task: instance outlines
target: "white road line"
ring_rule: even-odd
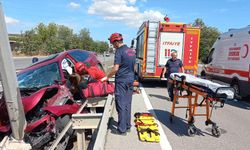
[[[153,112],[153,108],[145,91],[142,85],[140,86],[142,87],[140,87],[143,98],[146,106],[149,112],[153,114],[155,117],[156,121],[158,125],[160,136],[160,145],[162,150],[172,150],[172,148],[167,138],[166,134],[165,134],[161,125],[154,111]]]

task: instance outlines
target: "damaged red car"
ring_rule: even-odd
[[[91,65],[95,65],[102,69],[102,66],[95,53],[83,50],[76,49],[59,53],[49,56],[45,59],[36,63],[18,73],[17,78],[27,123],[24,140],[32,145],[32,149],[47,149],[70,120],[71,118],[71,114],[76,113],[80,106],[81,105],[75,101],[85,99],[79,95],[73,95],[70,91],[68,84],[69,80],[69,76],[74,70],[74,65],[78,62],[87,62]],[[0,135],[7,135],[11,133],[8,115],[4,98],[1,93],[0,98]],[[70,129],[62,140],[58,146],[61,149],[65,149],[70,138],[73,133],[73,129]]]

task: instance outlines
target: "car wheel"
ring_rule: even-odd
[[[59,144],[58,142],[57,148],[61,150],[67,149],[66,148],[68,145],[70,139],[73,135],[74,133],[74,129],[73,131],[72,127],[70,127],[64,136],[61,140]],[[58,134],[57,136],[59,135],[66,126],[67,124],[70,120],[71,119],[69,115],[67,115],[59,117],[56,121],[56,130],[58,131],[57,134]]]

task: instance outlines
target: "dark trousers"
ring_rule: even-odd
[[[168,94],[170,98],[171,101],[173,101],[174,96],[173,91],[174,87],[173,84],[172,84],[168,82],[167,84]]]
[[[127,129],[131,127],[131,105],[133,90],[133,83],[116,82],[115,85],[115,93],[116,109],[118,113],[118,125],[117,129],[121,132],[126,132]]]

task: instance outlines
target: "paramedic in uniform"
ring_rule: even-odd
[[[131,127],[131,105],[133,90],[134,73],[135,57],[135,52],[134,50],[129,48],[127,45],[123,44],[123,38],[121,34],[119,33],[114,33],[110,36],[109,40],[110,42],[116,50],[115,55],[114,61],[114,65],[109,72],[107,76],[109,78],[115,75],[115,93],[116,109],[118,113],[118,123],[117,130],[113,130],[112,133],[115,134],[122,135],[126,135],[126,132],[129,132]]]
[[[171,53],[171,59],[169,59],[166,63],[163,71],[162,76],[165,76],[165,78],[169,78],[171,73],[175,73],[184,72],[183,64],[181,60],[179,59],[177,59],[177,52],[175,51]],[[173,85],[168,83],[168,93],[171,101],[173,101],[174,94],[173,93]]]

